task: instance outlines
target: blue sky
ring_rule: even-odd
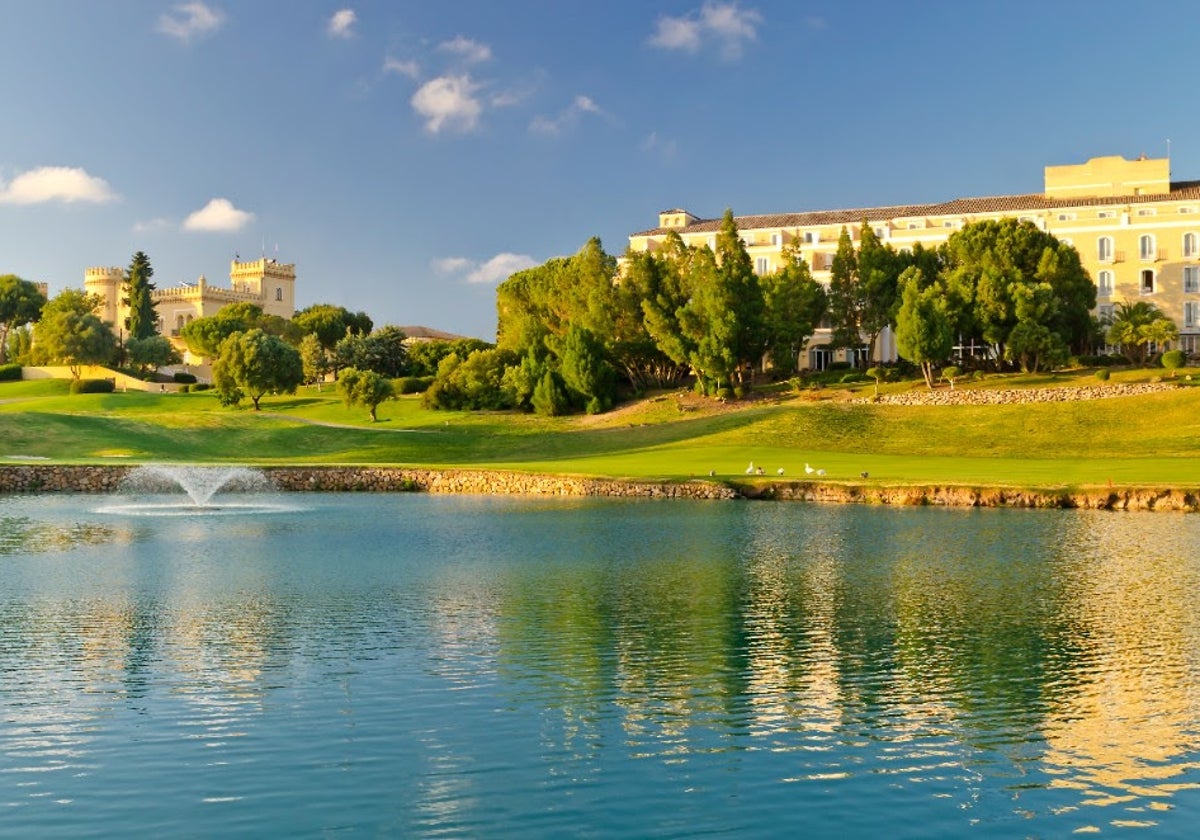
[[[494,286],[513,270],[576,251],[593,234],[619,254],[629,233],[656,225],[658,210],[681,206],[703,217],[885,205],[1042,190],[1042,167],[1110,154],[1164,156],[1169,138],[1175,179],[1200,179],[1200,109],[1196,108],[1195,32],[1200,31],[1200,3],[1060,0],[993,2],[637,0],[446,0],[435,2],[0,0],[0,271],[50,283],[52,292],[81,285],[85,266],[126,265],[135,249],[148,252],[161,288],[204,275],[225,286],[230,258],[272,256],[298,265],[297,306],[328,302],[368,312],[378,324],[420,324],[489,339],[495,336]]]

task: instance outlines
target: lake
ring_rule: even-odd
[[[264,509],[250,496],[218,496],[221,510],[164,513],[96,495],[0,496],[0,836],[380,836],[803,837],[1054,836],[1082,833],[1184,836],[1200,822],[1200,519],[1187,515],[1054,511],[910,509],[771,503],[315,494],[271,495]]]

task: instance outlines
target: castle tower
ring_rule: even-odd
[[[103,302],[96,314],[115,329],[122,323],[119,308],[122,284],[124,279],[124,269],[117,267],[90,267],[85,269],[84,284],[85,293],[101,297]]]
[[[277,260],[264,257],[256,261],[242,262],[235,260],[231,262],[230,277],[232,289],[237,292],[249,293],[256,295],[265,314],[291,319],[295,312],[294,297],[296,275],[294,264],[281,264]]]

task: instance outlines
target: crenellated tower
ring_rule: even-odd
[[[90,267],[85,269],[84,286],[85,293],[98,296],[104,301],[96,314],[105,322],[115,327],[124,321],[120,317],[121,286],[124,280],[124,269],[117,267]]]
[[[294,297],[296,276],[295,265],[279,263],[276,259],[264,257],[254,261],[242,262],[235,260],[231,262],[230,278],[233,291],[254,295],[260,299],[264,313],[289,319],[295,314]]]

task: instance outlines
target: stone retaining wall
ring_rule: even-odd
[[[1004,390],[961,388],[915,389],[909,392],[857,399],[853,402],[893,405],[979,405],[1018,404],[1048,402],[1070,402],[1136,396],[1176,389],[1181,386],[1175,383],[1098,384],[1094,386],[1028,389],[1008,389]]]
[[[1031,490],[997,487],[886,485],[799,481],[727,482],[696,480],[681,483],[596,479],[475,470],[440,470],[375,467],[264,467],[263,471],[280,491],[365,492],[403,491],[454,494],[635,497],[683,499],[743,499],[916,506],[1071,508],[1134,511],[1200,511],[1200,487],[1190,489],[1120,488],[1087,488],[1079,490]],[[0,494],[52,492],[110,493],[117,491],[132,466],[35,465],[0,465]]]

